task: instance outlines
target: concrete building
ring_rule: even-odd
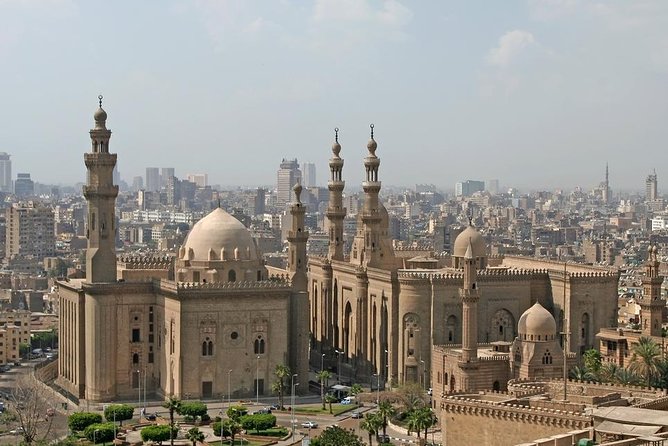
[[[316,165],[313,163],[306,163],[306,162],[302,164],[303,182],[303,186],[306,188],[317,187],[316,176]]]
[[[288,266],[284,270],[266,267],[250,233],[237,219],[218,207],[195,224],[173,260],[145,258],[125,259],[118,266],[113,241],[116,189],[110,174],[117,156],[109,152],[110,131],[106,127],[107,114],[101,106],[95,113],[95,128],[90,132],[94,147],[85,157],[89,181],[83,190],[89,206],[88,246],[86,279],[58,282],[60,317],[60,346],[57,385],[73,397],[95,402],[134,397],[140,384],[152,397],[207,398],[231,394],[235,398],[270,394],[274,368],[280,364],[288,365],[305,393],[308,388],[308,313],[306,244],[309,234],[304,228],[304,207],[300,201],[301,185],[293,189],[295,200],[289,207],[292,225],[288,234]]]
[[[647,176],[645,184],[646,188],[646,192],[645,197],[646,201],[654,201],[658,199],[657,186],[657,175],[655,170]]]
[[[29,173],[17,173],[17,178],[14,184],[14,194],[19,198],[26,198],[30,197],[34,195],[34,184]]]
[[[0,311],[0,364],[13,363],[20,360],[20,348],[21,344],[30,346],[31,330],[31,315],[30,311],[16,310],[18,311]]]
[[[175,169],[172,167],[165,167],[161,168],[161,173],[160,177],[161,185],[162,188],[166,187],[170,181],[170,179],[175,177]]]
[[[277,200],[276,202],[277,206],[282,207],[292,199],[292,187],[296,184],[302,182],[302,172],[300,171],[297,159],[289,160],[283,159],[280,165],[280,167],[277,173]]]
[[[11,193],[13,188],[12,187],[12,175],[11,162],[10,155],[5,152],[0,152],[0,192]]]
[[[468,197],[472,195],[476,192],[480,192],[485,190],[485,185],[484,181],[468,180],[456,183],[455,188],[455,195],[458,197]]]
[[[5,257],[7,261],[16,257],[31,258],[40,263],[44,258],[55,255],[54,213],[52,209],[41,205],[34,201],[15,203],[6,210],[6,250]]]
[[[198,173],[200,174],[188,174],[187,176],[187,180],[192,183],[195,183],[199,188],[203,188],[207,186],[208,184],[208,174]]]
[[[161,181],[159,168],[155,167],[146,167],[146,173],[145,190],[151,192],[160,191],[161,187]]]

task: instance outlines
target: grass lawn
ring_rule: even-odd
[[[265,446],[271,443],[270,441],[264,442],[255,441],[247,440],[243,440],[243,444],[241,439],[235,439],[234,446],[240,445],[247,446]],[[212,446],[230,446],[230,439],[223,441],[206,442]]]
[[[329,414],[329,404],[325,404],[325,410],[322,410],[322,403],[316,404],[295,406],[295,413],[300,414]],[[351,404],[346,405],[342,404],[332,404],[332,411],[333,415],[338,415],[345,412],[354,410],[358,408],[357,405]]]

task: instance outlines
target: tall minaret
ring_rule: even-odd
[[[464,272],[463,285],[459,292],[462,303],[463,315],[462,362],[467,363],[477,361],[477,308],[480,295],[476,281],[477,276],[476,261],[473,251],[470,239],[464,258],[463,266]]]
[[[307,269],[306,246],[309,234],[304,227],[305,206],[300,202],[300,196],[302,191],[302,187],[298,182],[293,188],[295,200],[290,206],[290,211],[292,222],[291,228],[288,233],[287,240],[289,245],[288,260],[288,271],[293,285],[301,289],[306,290],[307,278]]]
[[[367,146],[369,154],[364,160],[364,164],[366,172],[366,178],[362,185],[365,196],[364,204],[360,214],[357,231],[353,245],[353,251],[350,262],[363,266],[380,266],[382,260],[382,252],[380,224],[382,219],[380,211],[379,194],[381,183],[378,179],[380,160],[376,155],[377,144],[374,138],[374,125],[370,124],[371,136]]]
[[[643,293],[643,297],[639,301],[641,312],[641,328],[643,335],[650,336],[661,336],[662,320],[662,313],[665,306],[665,301],[661,299],[661,286],[663,281],[663,277],[659,275],[659,270],[658,251],[656,246],[650,246],[648,249],[648,258],[645,264],[645,275],[642,279]]]
[[[333,156],[329,161],[331,176],[328,184],[328,188],[330,192],[328,208],[326,212],[329,228],[329,239],[328,258],[331,260],[343,260],[344,256],[343,251],[344,242],[343,235],[343,223],[346,213],[346,208],[343,207],[343,199],[342,195],[345,183],[342,179],[342,172],[344,161],[339,155],[341,148],[338,139],[338,133],[339,129],[335,127],[335,142],[332,147]]]
[[[91,152],[84,154],[85,164],[88,170],[87,183],[83,188],[83,193],[88,203],[88,222],[87,233],[88,243],[86,255],[86,280],[90,283],[116,281],[115,222],[115,201],[118,194],[118,186],[113,184],[113,173],[117,158],[116,154],[109,153],[109,143],[111,131],[106,128],[107,113],[102,108],[102,96],[99,95],[99,109],[94,113],[95,127],[89,131],[92,143]]]
[[[306,245],[309,233],[304,226],[305,207],[300,200],[302,187],[298,182],[293,188],[295,200],[290,206],[290,212],[292,220],[292,224],[287,238],[289,246],[288,251],[288,274],[292,283],[292,290],[290,304],[290,321],[289,336],[290,350],[289,365],[292,372],[298,374],[298,381],[303,392],[308,391],[309,335],[309,299],[307,291],[307,268]]]

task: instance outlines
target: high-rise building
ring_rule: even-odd
[[[10,155],[5,152],[0,152],[0,192],[12,193],[12,181],[11,164]]]
[[[489,193],[493,195],[497,195],[499,192],[499,180],[497,179],[492,179],[486,182],[486,189]]]
[[[133,183],[132,188],[134,192],[139,191],[139,190],[144,188],[144,184],[143,177],[139,176],[135,176],[134,178],[133,176]]]
[[[146,180],[145,185],[147,191],[155,192],[160,190],[161,186],[160,172],[158,167],[146,167]]]
[[[282,206],[291,201],[293,196],[293,186],[298,183],[301,183],[302,176],[297,159],[289,160],[283,159],[280,165],[280,167],[277,173],[277,205]]]
[[[313,163],[306,163],[306,162],[302,164],[303,180],[303,185],[305,188],[316,187],[316,165]]]
[[[172,167],[166,167],[168,168],[163,167],[161,170],[161,186],[162,188],[166,187],[169,182],[169,179],[174,177],[175,175],[175,169]]]
[[[208,184],[208,175],[203,173],[198,173],[200,174],[187,174],[187,180],[192,183],[195,183],[197,187],[203,188],[207,186]]]
[[[646,201],[654,201],[658,199],[657,188],[657,175],[655,170],[651,174],[647,176],[646,181]]]
[[[483,181],[469,180],[464,181],[456,183],[455,188],[455,193],[458,197],[462,196],[466,197],[470,196],[474,193],[480,191],[484,191],[485,187],[485,183]]]
[[[14,184],[14,192],[17,197],[22,198],[29,197],[34,195],[34,184],[29,173],[18,173],[17,178]]]
[[[32,257],[39,261],[45,257],[55,256],[54,212],[51,208],[43,206],[36,202],[30,201],[23,203],[15,203],[6,210],[6,249],[5,258],[9,260],[17,256],[24,257]]]

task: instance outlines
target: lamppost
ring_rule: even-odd
[[[386,380],[389,381],[390,381],[390,362],[389,364],[390,357],[388,349],[384,349],[385,356],[385,360],[386,376]]]
[[[143,406],[144,414],[146,414],[146,398],[147,380],[147,372],[145,367],[144,372],[144,388],[143,393],[144,401]]]
[[[228,408],[231,407],[231,374],[233,370],[231,369],[229,369],[227,375],[228,373]]]
[[[422,389],[425,390],[426,390],[426,367],[425,362],[424,360],[420,360],[420,363],[422,367]]]
[[[139,368],[136,372],[138,376],[138,408],[140,412],[139,418],[141,422],[142,411],[141,410],[141,374]]]
[[[337,350],[335,350],[335,352],[337,355],[337,383],[340,384],[341,384],[341,354],[344,352]]]
[[[96,429],[96,430],[93,431],[93,443],[96,444],[97,444],[96,439],[96,437],[99,432],[100,431]]]
[[[291,426],[292,436],[294,439],[295,420],[294,416],[295,394],[295,387],[300,384],[293,381],[299,375],[294,373],[291,377]]]
[[[375,376],[377,380],[377,397],[376,404],[379,405],[380,389],[380,374],[374,374],[371,376]]]
[[[321,370],[320,378],[321,386],[321,397],[324,397],[324,373],[323,375],[324,367],[324,359],[325,355],[324,352],[321,356],[321,367],[320,372]]]
[[[256,365],[256,404],[259,404],[259,363],[260,355],[257,355],[256,360],[257,358]]]

